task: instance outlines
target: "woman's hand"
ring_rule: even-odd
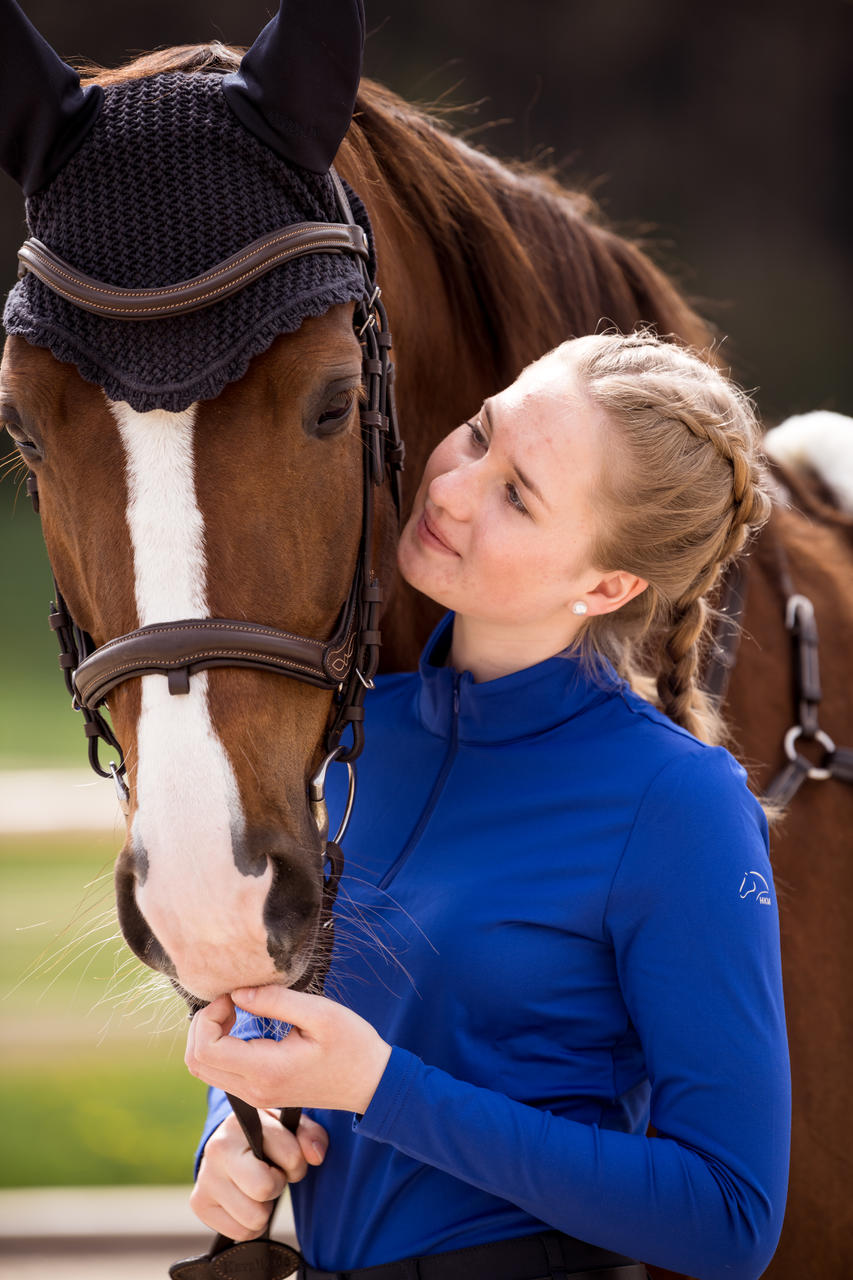
[[[319,1165],[325,1157],[328,1141],[326,1131],[310,1118],[302,1116],[295,1136],[282,1126],[275,1112],[260,1111],[264,1151],[271,1163],[255,1159],[233,1112],[212,1134],[205,1147],[197,1181],[190,1197],[191,1208],[206,1226],[237,1241],[244,1241],[260,1235],[266,1227],[276,1199],[281,1195],[288,1182],[296,1182],[304,1178],[309,1165]]]
[[[352,1111],[360,1114],[367,1110],[392,1051],[370,1024],[349,1009],[326,998],[272,985],[234,991],[231,998],[223,995],[195,1015],[191,1024],[185,1061],[189,1071],[211,1085],[238,1096],[258,1109],[277,1107],[308,1107]],[[282,1041],[258,1040],[243,1041],[228,1035],[234,1021],[234,1003],[251,1014],[277,1019],[292,1025],[289,1033]]]

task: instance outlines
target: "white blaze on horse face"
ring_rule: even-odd
[[[240,841],[246,827],[238,785],[230,760],[212,724],[208,702],[208,677],[205,671],[192,677],[189,694],[171,695],[163,675],[142,677],[140,718],[137,730],[138,759],[129,763],[136,804],[131,835],[143,869],[136,891],[138,905],[152,931],[172,959],[182,985],[201,998],[212,998],[242,981],[265,982],[275,977],[261,914],[273,875],[268,865],[261,876],[241,875],[234,862],[233,841]],[[134,411],[125,403],[110,403],[125,450],[129,500],[127,516],[133,551],[136,600],[139,626],[209,616],[203,515],[197,505],[194,472],[194,427],[197,405],[179,413]]]

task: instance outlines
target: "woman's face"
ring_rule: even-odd
[[[535,626],[566,623],[576,628],[579,619],[570,612],[572,603],[594,589],[601,577],[589,559],[596,529],[598,481],[606,462],[609,434],[603,414],[581,394],[566,356],[548,358],[527,369],[511,387],[486,401],[481,412],[441,441],[428,460],[398,551],[399,570],[410,584],[457,614],[493,624]]]

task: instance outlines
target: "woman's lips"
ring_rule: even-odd
[[[440,551],[447,555],[458,556],[457,552],[443,538],[431,521],[425,508],[417,524],[417,533],[424,545],[432,549]]]

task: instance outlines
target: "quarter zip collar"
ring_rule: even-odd
[[[553,729],[592,705],[621,690],[624,684],[610,664],[602,661],[602,673],[594,675],[586,672],[575,656],[558,654],[535,665],[494,680],[476,683],[468,671],[457,673],[453,668],[441,665],[449,649],[454,615],[448,612],[437,626],[427,643],[419,664],[418,713],[420,721],[429,732],[445,738],[451,731],[456,717],[459,742],[494,744],[537,735]]]

